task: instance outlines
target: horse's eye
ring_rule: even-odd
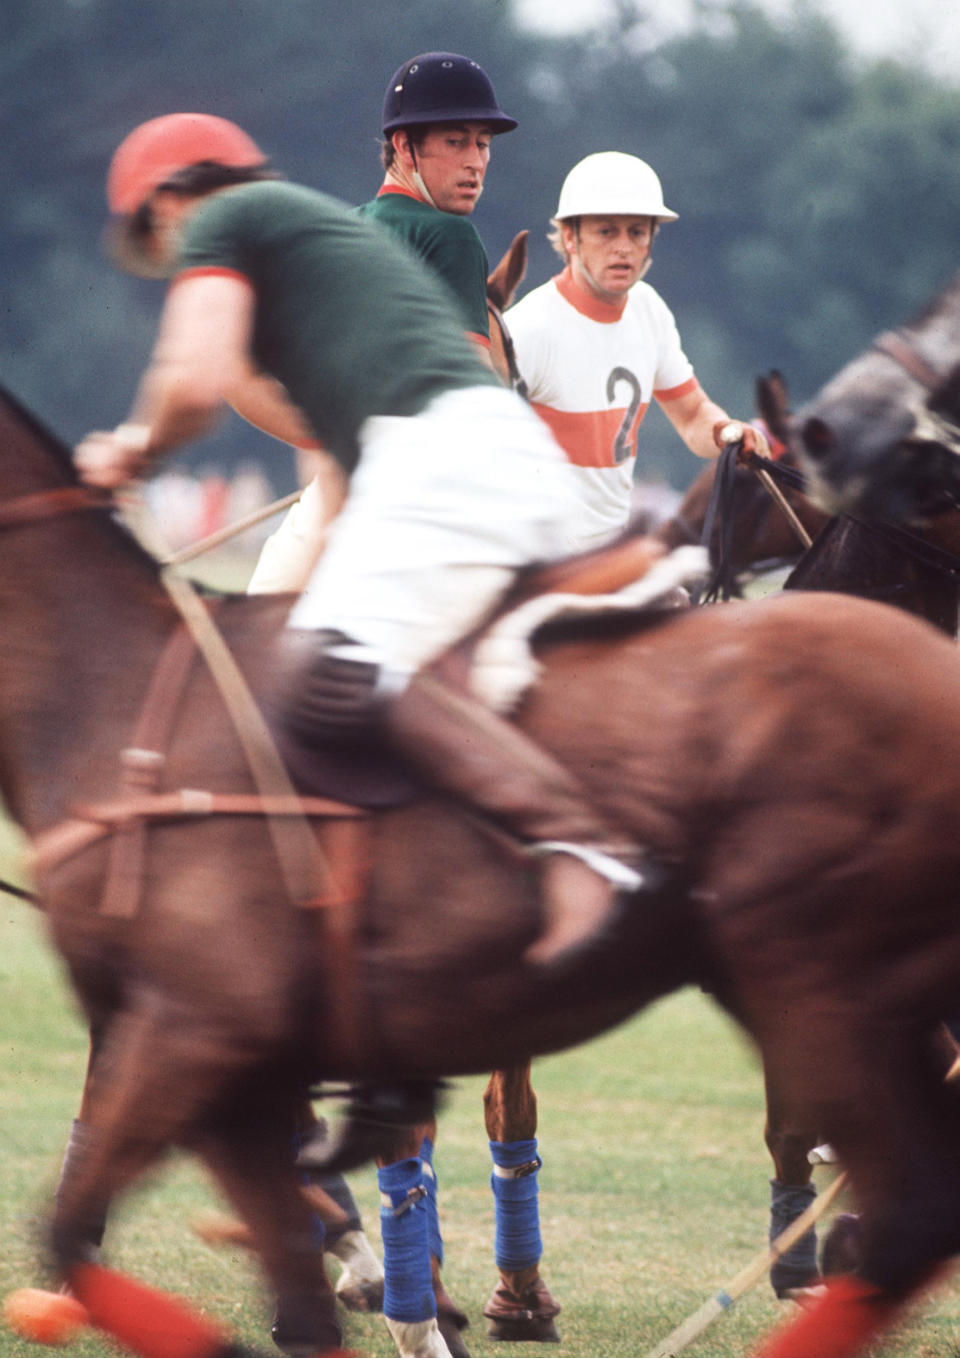
[[[830,427],[822,420],[814,417],[807,420],[802,429],[802,437],[805,448],[812,455],[823,454],[828,450],[833,441]]]

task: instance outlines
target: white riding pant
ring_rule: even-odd
[[[371,417],[361,429],[361,453],[346,502],[331,527],[324,551],[290,616],[290,627],[339,630],[373,649],[387,669],[410,674],[427,663],[474,626],[523,565],[571,553],[582,521],[579,487],[564,454],[542,422],[515,393],[484,385],[445,393],[414,417]]]

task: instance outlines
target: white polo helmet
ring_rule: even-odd
[[[568,173],[561,188],[555,219],[560,220],[587,215],[630,215],[654,217],[659,221],[674,221],[678,215],[665,206],[660,178],[646,162],[632,155],[615,151],[592,153],[576,164]]]

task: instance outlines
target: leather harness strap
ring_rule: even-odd
[[[131,800],[147,798],[158,791],[166,762],[166,753],[181,698],[196,656],[196,647],[188,631],[182,625],[174,631],[153,674],[132,744],[120,753],[121,791]],[[115,821],[116,833],[111,842],[107,874],[101,906],[102,914],[129,919],[136,913],[142,881],[146,846],[146,817],[134,814]]]
[[[113,836],[101,910],[122,918],[135,914],[141,888],[147,824],[213,815],[253,815],[267,820],[288,894],[299,906],[339,906],[323,913],[329,987],[327,1016],[343,1048],[359,1059],[369,1055],[372,1029],[358,1024],[357,960],[353,946],[353,907],[366,893],[370,858],[367,843],[370,813],[359,806],[297,794],[257,707],[206,606],[188,581],[165,570],[160,576],[182,617],[152,677],[133,743],[121,755],[121,798],[76,809],[77,814],[33,837],[33,871],[43,875],[108,836]],[[225,794],[196,789],[157,790],[182,693],[198,652],[205,658],[236,728],[259,794]],[[86,486],[73,486],[28,493],[0,505],[0,528],[37,523],[79,510],[114,507],[113,498]]]
[[[900,334],[894,331],[887,331],[879,335],[873,342],[873,349],[891,358],[911,376],[929,391],[935,391],[943,384],[944,378],[927,361],[917,354]]]
[[[109,509],[112,503],[102,493],[84,486],[71,486],[23,495],[0,506],[0,527],[15,527],[22,524],[28,524],[74,512],[94,508]]]
[[[266,799],[256,794],[219,794],[200,789],[183,788],[160,793],[145,794],[76,807],[77,816],[61,821],[32,839],[31,863],[35,873],[49,872],[93,844],[133,825],[195,819],[218,815],[271,816],[302,816],[334,821],[366,821],[371,813],[354,805],[316,797]],[[312,900],[309,905],[332,905],[347,897],[343,884],[351,877],[341,870],[336,876],[335,889],[323,897]]]
[[[205,789],[185,788],[159,790],[175,722],[186,684],[198,654],[193,634],[183,625],[174,631],[153,674],[131,745],[121,752],[121,795],[113,800],[75,807],[75,815],[37,837],[33,844],[35,870],[48,870],[108,835],[112,838],[100,912],[118,918],[131,918],[136,914],[142,887],[147,829],[150,823],[223,815],[354,821],[368,819],[368,813],[357,806],[329,799],[279,794],[214,793]],[[322,906],[343,903],[363,893],[355,873],[338,860],[336,866],[327,861],[315,833],[311,833],[316,858],[324,860],[323,889],[297,901],[302,906]]]
[[[507,370],[508,385],[524,399],[528,399],[528,388],[520,372],[514,342],[501,309],[488,297],[487,302],[488,317],[496,326],[499,335]]]

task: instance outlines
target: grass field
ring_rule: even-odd
[[[541,1199],[545,1274],[562,1308],[560,1353],[570,1358],[639,1358],[748,1262],[764,1244],[770,1168],[762,1142],[763,1099],[757,1060],[730,1025],[699,993],[686,990],[591,1045],[538,1062],[533,1073],[540,1101]],[[0,903],[0,1079],[0,1293],[44,1281],[39,1238],[80,1087],[85,1059],[85,1035],[56,960],[42,939],[42,920],[29,908],[2,896]],[[212,1251],[195,1239],[189,1222],[199,1211],[220,1206],[193,1164],[176,1158],[117,1213],[108,1241],[111,1261],[154,1283],[185,1294],[265,1354],[275,1352],[267,1335],[268,1307],[251,1261],[241,1250]],[[495,1279],[492,1258],[493,1217],[480,1100],[482,1079],[459,1080],[441,1125],[437,1156],[449,1290],[474,1321],[466,1335],[476,1358],[513,1351],[486,1339],[481,1309]],[[941,1288],[924,1313],[874,1351],[877,1358],[947,1358],[960,1352],[960,1285]],[[749,1352],[754,1339],[786,1312],[764,1281],[689,1348],[690,1358],[732,1358]],[[346,1341],[368,1355],[388,1357],[394,1352],[380,1317],[345,1316]],[[375,1244],[379,1244],[375,1175],[364,1172],[350,1178]],[[89,1336],[62,1351],[74,1358],[115,1353],[103,1340]],[[39,1351],[0,1328],[1,1358],[25,1358]]]

